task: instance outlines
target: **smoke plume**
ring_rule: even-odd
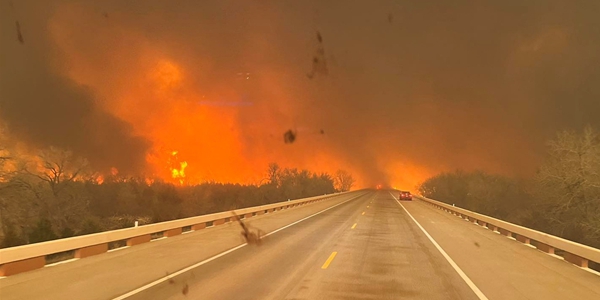
[[[257,182],[268,162],[329,172],[344,168],[358,176],[360,185],[389,184],[410,188],[434,172],[457,169],[477,169],[517,176],[531,176],[544,154],[544,142],[558,130],[600,125],[600,3],[585,1],[530,1],[525,3],[456,1],[439,3],[386,1],[315,1],[140,1],[54,1],[41,8],[32,1],[20,1],[1,10],[2,56],[0,73],[1,117],[19,137],[37,146],[54,145],[72,148],[99,165],[142,170],[147,167],[162,175],[162,164],[177,155],[176,163],[187,161],[186,176],[195,180]],[[284,143],[283,134],[289,131],[296,133],[294,143]]]

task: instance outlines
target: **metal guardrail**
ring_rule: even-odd
[[[107,252],[109,248],[109,244],[115,242],[122,242],[129,246],[148,242],[152,239],[152,235],[161,234],[165,237],[180,235],[187,226],[192,230],[199,230],[204,228],[223,224],[231,220],[232,215],[230,211],[223,212],[134,227],[86,235],[50,241],[14,247],[0,249],[0,276],[7,276],[43,267],[46,265],[46,256],[69,251],[75,251],[74,258],[82,258]],[[294,200],[234,210],[236,214],[245,218],[311,203],[335,197],[348,193],[353,193],[359,191],[351,191]]]
[[[588,268],[589,261],[600,263],[600,249],[598,249],[571,241],[542,232],[531,229],[477,213],[424,197],[420,196],[413,196],[437,208],[451,213],[504,235],[510,237],[514,238],[522,243],[531,245],[544,252],[551,254],[555,254],[555,249],[565,251],[562,255],[564,260],[583,268]]]

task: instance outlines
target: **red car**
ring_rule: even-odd
[[[406,191],[400,191],[399,198],[399,200],[412,200],[412,196],[410,192]]]

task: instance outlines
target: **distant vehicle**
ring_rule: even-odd
[[[412,200],[412,196],[410,192],[406,191],[400,191],[399,196],[399,200]]]

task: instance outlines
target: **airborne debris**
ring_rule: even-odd
[[[107,12],[104,12],[102,15],[106,18],[110,17],[109,16]]]
[[[311,79],[318,73],[322,75],[327,75],[328,71],[324,48],[323,47],[323,39],[320,33],[317,30],[317,38],[318,44],[317,48],[316,53],[313,57],[312,64],[312,68],[311,72],[307,74],[307,78]]]
[[[24,44],[24,40],[22,35],[20,25],[18,21],[16,21],[17,36],[18,40],[21,44]]]
[[[476,242],[474,242],[474,244],[476,247],[480,247],[480,244]]]
[[[265,233],[261,231],[263,230],[257,229],[253,232],[239,217],[233,210],[232,212],[235,220],[239,223],[243,230],[244,231],[240,233],[244,238],[248,244],[252,244],[261,245],[262,241],[260,236],[264,234]]]
[[[391,25],[393,21],[393,15],[394,14],[390,13],[388,15],[388,21]]]
[[[284,133],[284,143],[293,143],[296,139],[296,135],[298,134],[290,129]]]
[[[189,291],[189,287],[187,283],[186,283],[183,288],[182,290],[182,294],[185,295],[187,295]]]
[[[320,134],[324,134],[325,133],[323,129],[321,129],[320,132]]]

